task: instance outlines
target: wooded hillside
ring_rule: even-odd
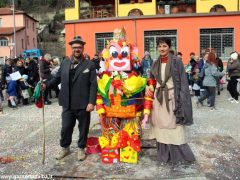
[[[16,9],[21,10],[22,10],[28,13],[28,12],[32,13],[33,12],[40,12],[44,10],[45,12],[48,11],[56,11],[56,9],[61,10],[63,7],[64,9],[64,0],[15,0]],[[12,0],[0,0],[0,7],[4,7],[9,6],[12,4]]]

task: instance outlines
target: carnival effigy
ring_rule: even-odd
[[[101,74],[98,79],[97,111],[100,118],[102,132],[102,136],[99,137],[99,143],[102,150],[101,154],[103,163],[116,163],[120,162],[137,163],[138,159],[138,153],[140,150],[140,142],[139,137],[141,129],[141,119],[143,114],[150,114],[150,110],[152,106],[153,97],[148,96],[144,94],[146,86],[153,92],[154,80],[149,80],[137,74],[133,69],[137,67],[138,61],[138,51],[137,47],[133,45],[126,40],[126,33],[124,28],[120,29],[115,29],[113,40],[111,40],[103,51],[103,58],[105,59],[105,63],[102,67]]]

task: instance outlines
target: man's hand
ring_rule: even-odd
[[[92,104],[88,104],[86,110],[86,111],[90,112],[94,110],[94,105]]]
[[[43,81],[41,84],[41,89],[43,92],[46,88],[47,87],[45,83]]]

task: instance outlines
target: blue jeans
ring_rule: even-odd
[[[201,102],[208,98],[208,102],[210,106],[210,107],[214,107],[215,105],[216,88],[217,87],[212,87],[206,86],[205,88],[205,92],[200,96],[199,101],[200,102]]]

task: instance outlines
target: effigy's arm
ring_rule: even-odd
[[[100,94],[100,93],[97,94],[96,105],[96,109],[99,116],[101,116],[105,115],[106,111],[105,111],[103,99],[101,95]]]
[[[142,127],[144,128],[149,118],[149,116],[151,112],[153,106],[154,92],[156,84],[156,80],[152,78],[153,79],[149,79],[145,90],[144,105],[144,110],[143,115],[144,113],[144,119],[142,121]]]

